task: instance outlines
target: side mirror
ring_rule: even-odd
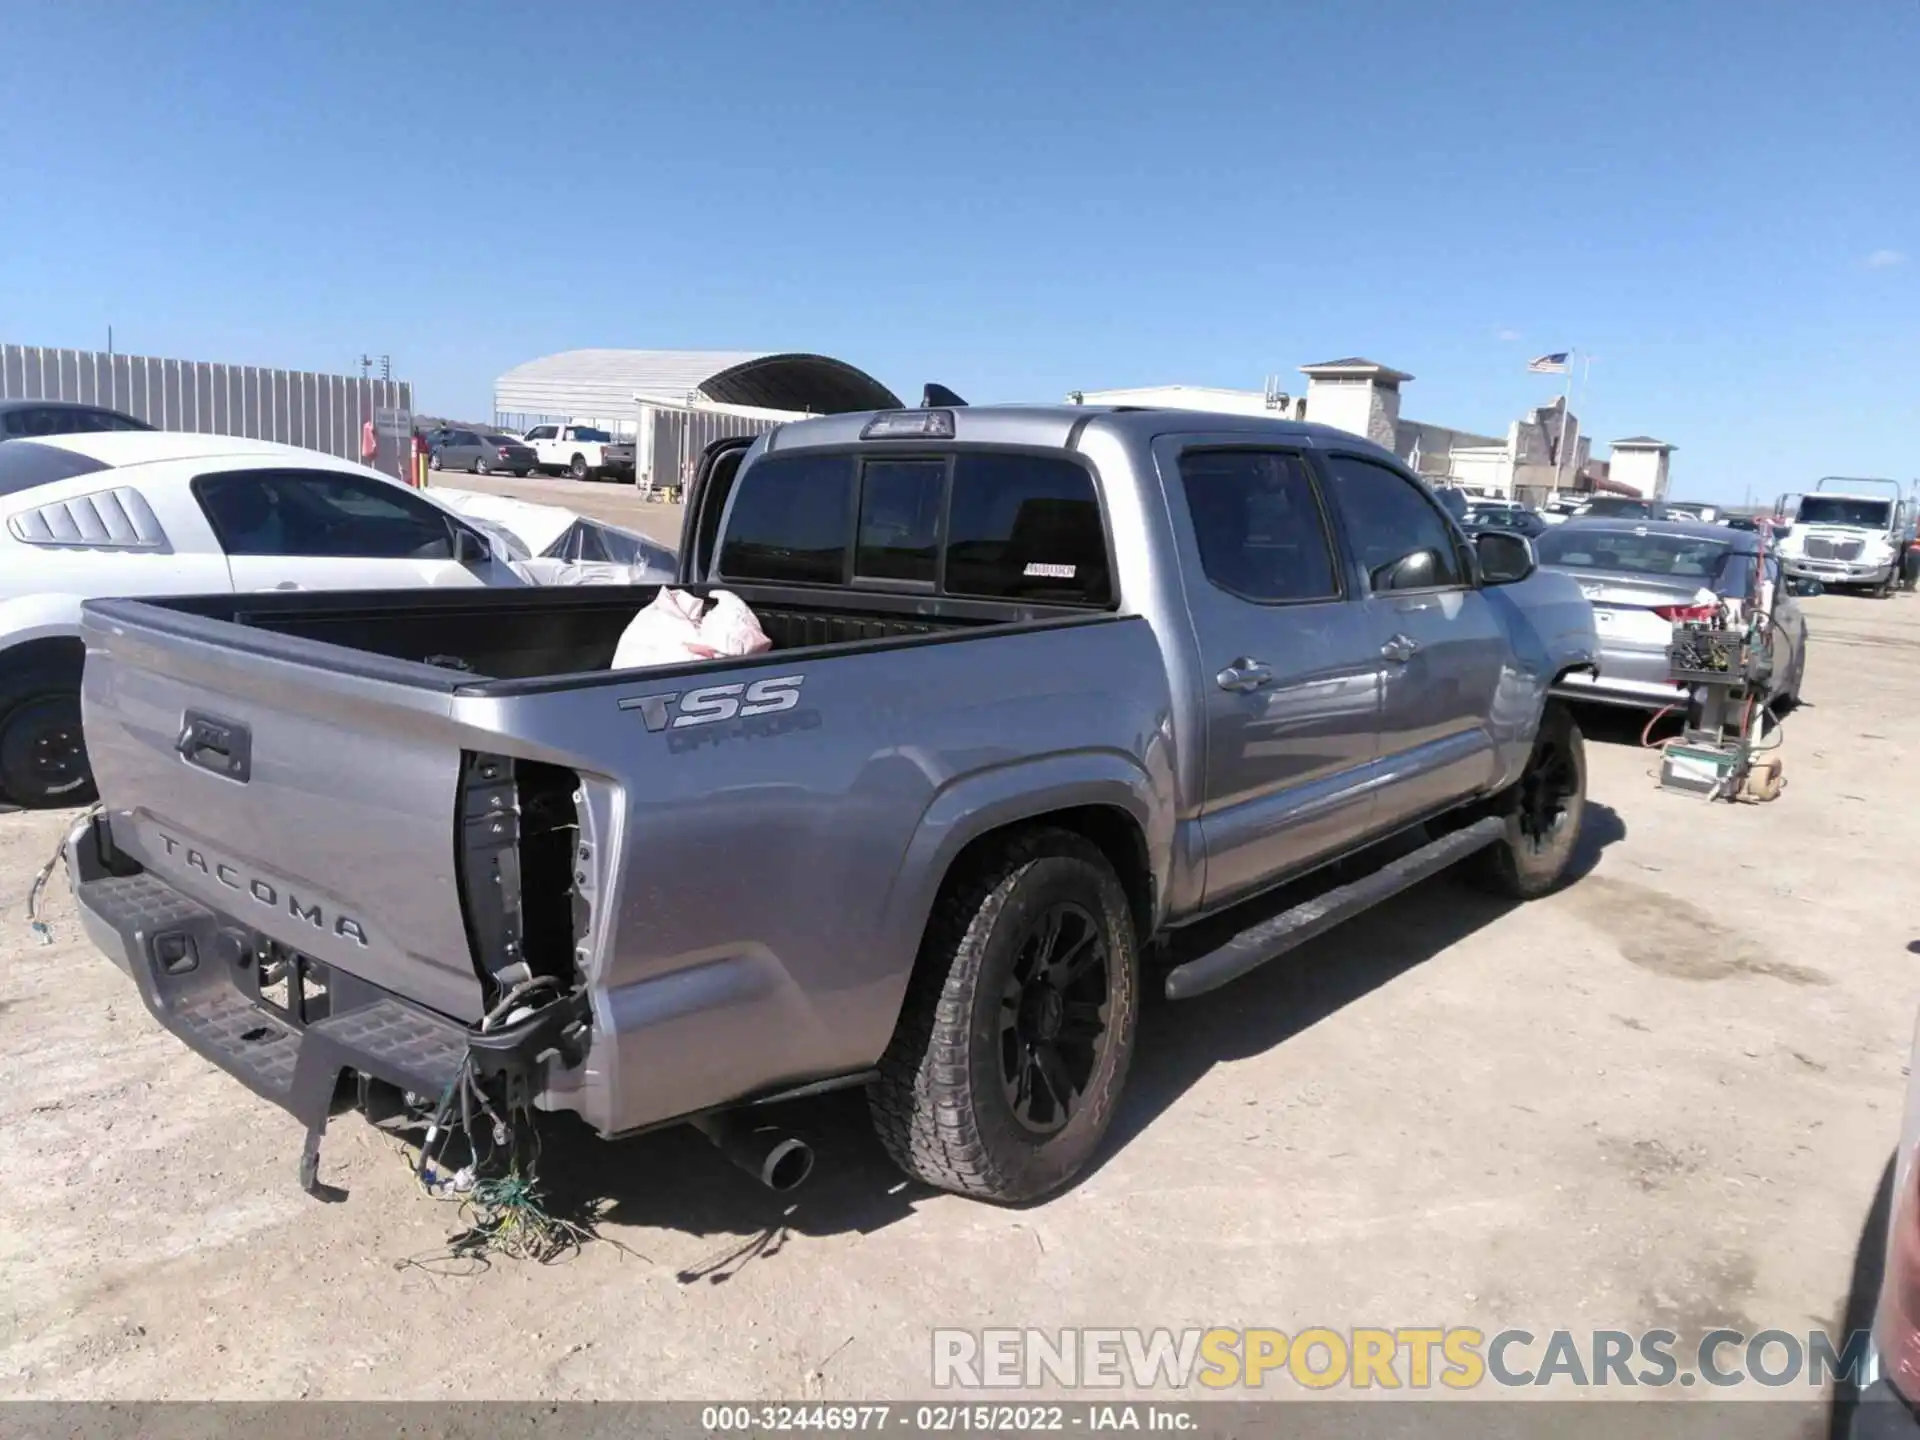
[[[1483,583],[1490,585],[1510,584],[1526,579],[1539,567],[1531,539],[1516,532],[1500,530],[1484,530],[1475,535],[1475,547],[1479,559]]]
[[[456,563],[465,564],[479,563],[492,557],[492,546],[485,538],[461,525],[455,524],[452,528],[452,558]]]
[[[1433,550],[1423,549],[1407,555],[1398,560],[1377,568],[1370,577],[1375,592],[1429,588],[1439,583],[1437,558]]]

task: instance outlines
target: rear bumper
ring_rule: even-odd
[[[1625,673],[1611,664],[1603,651],[1598,675],[1577,672],[1566,676],[1553,690],[1554,695],[1571,700],[1653,710],[1668,706],[1685,706],[1691,698],[1691,689],[1666,679]],[[1661,670],[1665,668],[1663,656]]]
[[[359,978],[282,949],[268,950],[264,938],[233,917],[212,911],[114,852],[105,819],[95,816],[70,833],[65,853],[81,923],[95,945],[133,979],[145,1006],[165,1029],[260,1096],[289,1111],[307,1127],[312,1148],[331,1115],[354,1100],[343,1083],[357,1077],[432,1100],[448,1093],[465,1066],[480,1075],[511,1075],[536,1082],[540,1058],[555,1050],[559,1005],[520,1025],[481,1036],[466,1026]],[[281,966],[282,977],[262,991],[263,965]],[[568,1020],[584,1026],[583,1008]],[[584,1042],[583,1029],[565,1043]]]

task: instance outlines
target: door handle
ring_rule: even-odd
[[[1382,657],[1393,663],[1404,664],[1413,658],[1421,648],[1417,641],[1403,634],[1395,634],[1380,647]]]
[[[1271,667],[1262,662],[1245,657],[1238,657],[1216,675],[1216,683],[1222,689],[1234,692],[1249,692],[1271,683],[1274,677]]]

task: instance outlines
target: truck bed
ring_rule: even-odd
[[[385,592],[300,592],[206,596],[95,605],[105,614],[123,613],[145,626],[282,659],[314,658],[307,641],[338,648],[324,662],[331,670],[465,691],[485,682],[529,682],[607,671],[622,633],[660,586]],[[919,638],[1059,620],[1082,612],[1043,607],[999,605],[870,594],[817,598],[801,592],[740,590],[778,653],[900,642]],[[526,693],[525,684],[502,689],[498,693]],[[684,587],[702,595],[713,587]],[[403,662],[404,672],[380,661]],[[438,681],[419,667],[441,672]]]

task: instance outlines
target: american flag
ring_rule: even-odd
[[[1570,352],[1558,352],[1541,356],[1531,361],[1527,368],[1530,373],[1566,373],[1569,367],[1568,363]]]

